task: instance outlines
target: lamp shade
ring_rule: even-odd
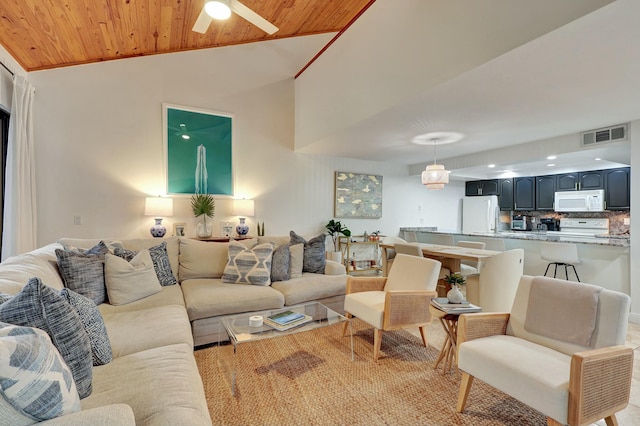
[[[239,216],[243,217],[254,216],[255,213],[254,208],[254,200],[244,199],[234,199],[233,202],[233,206],[232,211],[234,216]]]
[[[173,198],[155,197],[147,197],[145,203],[145,216],[162,217],[167,217],[173,215]]]
[[[422,172],[422,184],[426,186],[428,190],[429,189],[443,189],[445,184],[449,183],[449,173],[445,169],[443,165],[436,164],[432,164],[427,166],[425,171]]]

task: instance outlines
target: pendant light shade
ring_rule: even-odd
[[[449,172],[445,169],[443,165],[436,164],[432,164],[427,166],[425,171],[422,172],[422,184],[428,188],[426,189],[438,190],[443,189],[445,184],[449,183]]]
[[[434,163],[427,166],[421,177],[422,183],[424,185],[429,189],[434,190],[439,190],[443,189],[445,184],[449,183],[449,173],[444,166],[436,163],[436,147],[438,142],[438,138],[432,139],[434,147]]]

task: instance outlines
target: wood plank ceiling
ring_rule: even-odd
[[[31,71],[146,55],[216,47],[274,39],[340,31],[373,1],[369,0],[240,0],[248,7],[278,27],[279,31],[270,36],[234,13],[227,21],[213,21],[206,34],[193,33],[192,28],[204,4],[204,0],[1,0],[0,5],[0,43],[26,71]]]

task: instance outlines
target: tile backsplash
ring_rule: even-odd
[[[630,225],[624,225],[624,219],[630,217],[630,211],[610,211],[598,212],[566,213],[543,211],[514,211],[513,215],[526,215],[536,219],[543,218],[554,218],[558,219],[565,218],[605,218],[609,219],[609,233],[612,235],[630,234]]]

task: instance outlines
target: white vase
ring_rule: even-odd
[[[342,253],[339,251],[335,252],[327,252],[327,259],[340,263],[342,263]]]
[[[451,289],[448,291],[447,296],[449,303],[461,303],[464,299],[464,297],[457,285],[453,285]]]

